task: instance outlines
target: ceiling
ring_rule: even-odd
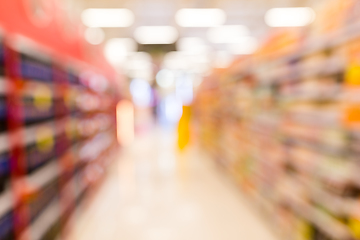
[[[210,43],[207,39],[207,34],[208,28],[184,28],[177,25],[175,21],[175,15],[178,10],[182,8],[219,8],[224,10],[227,16],[226,25],[245,25],[249,30],[251,36],[260,40],[265,37],[270,29],[265,23],[264,17],[267,10],[274,7],[298,7],[311,6],[316,3],[324,0],[63,0],[69,13],[75,18],[80,19],[81,13],[84,9],[91,8],[126,8],[131,10],[135,16],[135,22],[131,27],[123,28],[104,28],[105,36],[105,41],[112,38],[133,38],[135,29],[140,26],[160,26],[169,25],[177,28],[180,37],[197,37],[202,38],[207,46],[211,47],[212,51],[218,53],[225,52],[228,46],[221,44]],[[165,56],[160,54],[159,57],[154,57],[153,53],[144,49],[139,45],[139,51],[146,51],[151,53],[155,64],[160,66],[160,64]],[[222,61],[221,55],[212,55],[210,61]],[[163,50],[163,53],[174,51],[174,46],[168,50]],[[224,59],[228,62],[229,58],[224,55]],[[195,68],[190,62],[185,63]],[[120,68],[127,68],[123,66]]]
[[[308,6],[320,0],[65,0],[72,10],[74,15],[80,16],[82,10],[88,8],[127,8],[134,12],[135,16],[135,22],[130,28],[110,28],[104,29],[106,34],[106,38],[123,37],[133,37],[134,29],[139,26],[148,25],[171,25],[177,27],[181,37],[200,37],[205,38],[207,28],[181,28],[176,25],[174,18],[176,11],[182,8],[221,8],[227,13],[227,20],[225,24],[232,25],[245,25],[249,28],[252,35],[259,38],[263,37],[269,29],[264,22],[264,15],[267,10],[273,7],[283,7]]]

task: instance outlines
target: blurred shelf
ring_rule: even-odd
[[[11,189],[7,189],[7,190],[1,193],[0,196],[0,219],[10,211],[13,209],[14,203],[14,202]]]
[[[8,87],[7,85],[6,78],[2,76],[0,76],[0,94],[3,95],[7,93],[8,91],[7,87]]]
[[[354,23],[356,24],[351,24],[341,29],[336,32],[320,37],[314,39],[310,39],[304,42],[302,46],[296,52],[283,57],[277,60],[275,64],[280,64],[298,60],[306,56],[328,49],[333,48],[360,37],[360,23]]]
[[[319,209],[302,200],[299,199],[295,202],[290,200],[288,203],[293,210],[300,216],[308,221],[312,223],[320,229],[330,237],[337,239],[352,239],[352,235],[349,229],[346,225]]]
[[[2,132],[4,133],[0,133],[0,154],[6,152],[10,150],[9,137],[7,132]]]
[[[60,167],[58,162],[54,159],[48,163],[39,169],[38,169],[34,172],[30,174],[25,176],[24,179],[30,186],[34,186],[38,189],[44,188],[43,187],[53,180],[59,177],[60,175]]]
[[[24,231],[22,236],[27,240],[26,236],[29,236],[31,240],[41,240],[42,238],[48,230],[49,229],[58,221],[59,221],[61,216],[60,203],[58,199],[54,199],[52,203],[47,206],[36,220]]]

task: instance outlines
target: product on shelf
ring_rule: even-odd
[[[9,183],[10,171],[10,154],[9,152],[10,150],[8,142],[8,137],[6,134],[2,134],[1,136],[0,134],[0,195],[5,189],[6,185],[10,184]]]
[[[3,42],[1,36],[0,37],[0,133],[6,130],[7,128],[6,120],[7,118],[7,107],[6,96],[7,88],[5,80],[5,67],[4,69],[5,63],[5,51]]]
[[[16,239],[27,236],[31,239],[55,239],[73,213],[74,209],[86,195],[86,191],[99,181],[104,174],[110,154],[117,146],[115,126],[115,109],[117,96],[111,88],[110,82],[101,92],[94,91],[89,84],[89,80],[81,82],[81,78],[90,78],[91,74],[80,77],[82,70],[76,71],[60,64],[53,64],[59,62],[53,57],[48,56],[40,50],[35,51],[29,47],[23,46],[19,49],[13,46],[7,46],[0,41],[0,238],[5,240]],[[10,57],[5,62],[4,51],[8,51]]]
[[[224,70],[216,70],[204,80],[194,104],[195,124],[200,142],[230,174],[256,206],[268,218],[270,223],[284,240],[349,240],[360,239],[360,178],[358,173],[360,169],[358,153],[360,152],[360,102],[359,98],[360,88],[360,38],[359,17],[355,17],[353,7],[358,7],[358,1],[331,0],[323,3],[317,10],[317,18],[311,26],[300,31],[284,29],[274,32],[254,56],[244,57],[235,64]]]
[[[4,213],[1,214],[2,217],[0,219],[0,238],[4,240],[12,240],[15,238],[14,231],[14,221],[13,212],[11,211]]]
[[[10,175],[10,157],[9,153],[10,147],[8,141],[8,137],[6,133],[7,127],[7,88],[5,78],[5,50],[2,37],[0,37],[0,193],[5,190],[5,185],[8,184],[8,180]]]
[[[70,42],[62,39],[63,26],[55,24],[40,26],[34,23],[24,12],[22,0],[14,0],[9,4],[3,4],[0,9],[7,14],[0,14],[0,240],[31,239],[56,239],[65,232],[70,218],[75,218],[74,211],[81,199],[99,183],[104,174],[108,163],[118,147],[116,139],[115,108],[119,99],[119,89],[114,80],[119,76],[116,72],[101,54],[89,54],[89,52],[100,52],[100,48],[88,45],[81,35],[75,33]],[[104,142],[95,147],[97,158],[80,158],[80,149],[95,139]],[[46,10],[55,15],[61,14],[60,5]],[[71,22],[72,26],[77,27],[77,22]],[[90,173],[94,173],[94,179]]]
[[[20,75],[22,79],[27,80],[34,80],[36,81],[52,83],[53,81],[53,66],[49,59],[46,57],[42,57],[44,56],[40,54],[42,53],[37,53],[37,57],[34,57],[35,53],[31,53],[31,54],[25,52],[21,52],[19,57],[20,65]]]

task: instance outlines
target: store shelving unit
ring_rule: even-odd
[[[0,239],[8,240],[13,239],[35,240],[42,239],[54,239],[58,236],[66,236],[68,223],[81,200],[89,190],[100,181],[111,158],[117,151],[115,108],[120,96],[109,86],[104,92],[90,87],[86,78],[80,76],[83,68],[76,69],[77,63],[72,63],[71,68],[69,62],[65,65],[62,60],[47,54],[45,50],[31,46],[20,46],[15,44],[13,40],[5,36],[0,42]]]
[[[203,145],[212,151],[214,156],[229,172],[239,184],[242,189],[279,234],[280,239],[329,240],[343,240],[360,239],[360,196],[358,151],[359,147],[359,84],[360,74],[356,75],[359,65],[359,42],[360,34],[359,21],[349,21],[359,18],[349,12],[359,5],[356,1],[327,1],[317,13],[320,20],[322,15],[331,16],[336,8],[341,18],[334,15],[332,19],[327,18],[325,22],[339,27],[320,26],[331,30],[317,32],[311,26],[303,31],[295,45],[290,47],[291,51],[286,51],[287,46],[268,41],[267,51],[245,59],[227,70],[216,72],[206,81],[217,83],[217,89],[209,88],[205,82],[200,91],[196,106],[200,131],[200,138]],[[313,24],[319,28],[319,22]],[[285,49],[276,49],[280,45]],[[326,8],[331,5],[331,11]],[[251,64],[251,69],[245,66]],[[249,80],[248,74],[254,80]]]

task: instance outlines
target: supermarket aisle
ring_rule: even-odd
[[[191,240],[271,240],[275,239],[271,233],[244,203],[236,187],[217,171],[212,163],[203,158],[194,150],[190,150],[183,157],[175,153],[175,137],[171,134],[159,131],[155,132],[137,140],[133,146],[125,151],[111,170],[109,175],[93,202],[77,223],[70,239],[75,240],[121,239],[126,240]]]

